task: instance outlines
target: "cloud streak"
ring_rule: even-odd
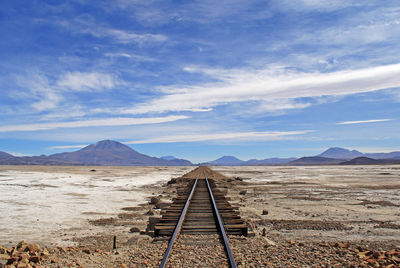
[[[57,83],[57,85],[66,90],[79,91],[99,91],[105,89],[111,89],[116,85],[120,83],[116,78],[109,74],[100,73],[96,72],[87,73],[81,72],[69,72],[64,74]]]
[[[31,124],[0,126],[0,132],[31,131],[48,130],[62,128],[68,128],[91,127],[118,126],[139,125],[151,124],[166,123],[189,118],[188,116],[178,115],[173,115],[171,116],[163,117],[141,118],[112,118],[91,120],[67,122],[47,123]]]
[[[88,146],[88,144],[84,145],[77,145],[61,146],[54,146],[48,148],[51,150],[66,149],[78,149]]]
[[[171,111],[193,111],[201,109],[208,109],[217,106],[231,103],[249,101],[288,99],[294,99],[310,97],[315,98],[325,96],[338,96],[369,92],[400,86],[400,64],[389,65],[355,70],[349,70],[326,73],[307,73],[293,72],[276,69],[270,69],[258,71],[212,70],[208,69],[200,70],[188,70],[193,71],[200,71],[209,75],[212,75],[221,82],[213,84],[208,84],[185,88],[177,88],[175,92],[179,93],[168,94],[149,102],[138,105],[132,109],[125,110],[127,113],[136,114],[141,114],[153,112],[161,113]]]
[[[306,134],[312,132],[311,130],[306,130],[304,131],[277,131],[255,132],[242,132],[220,133],[208,133],[200,134],[167,136],[148,139],[125,142],[123,143],[128,144],[136,144],[159,143],[166,143],[187,142],[191,142],[214,141],[221,140],[225,141],[242,140],[253,141],[255,140],[260,141],[284,139],[288,136],[293,136]]]
[[[374,120],[369,120],[353,121],[346,121],[337,123],[338,125],[342,125],[359,124],[369,123],[384,122],[391,121],[394,119],[372,119]]]

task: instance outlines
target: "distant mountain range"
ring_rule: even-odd
[[[27,157],[17,157],[5,152],[0,152],[0,165],[103,165],[126,166],[186,166],[193,165],[190,161],[183,159],[179,159],[170,155],[158,158],[139,153],[130,147],[119,142],[108,140],[103,140],[85,147],[77,151],[71,152],[60,153],[47,156],[46,155]],[[365,154],[355,150],[334,147],[328,149],[319,155],[299,158],[268,158],[260,160],[252,159],[245,161],[239,159],[233,156],[224,156],[213,161],[197,164],[200,165],[237,166],[276,165],[343,165],[388,164],[400,164],[400,152],[398,151],[387,153],[369,153]]]
[[[398,151],[387,153],[362,153],[356,150],[351,150],[335,147],[331,148],[330,148],[317,156],[324,157],[338,159],[344,159],[348,160],[353,159],[359,157],[366,157],[374,159],[400,159],[400,151]]]
[[[217,159],[213,161],[202,163],[200,164],[203,165],[208,165],[229,166],[248,166],[267,165],[276,165],[285,164],[296,159],[297,158],[269,158],[261,160],[253,159],[246,161],[241,160],[233,156],[224,156],[222,157]]]
[[[109,140],[103,140],[74,152],[70,152],[55,154],[47,156],[19,157],[15,157],[9,154],[2,152],[0,154],[0,164],[31,165],[105,165],[128,166],[187,166],[193,164],[187,160],[173,158],[171,160],[154,157],[152,157],[139,153],[128,146],[118,142]]]
[[[261,160],[253,159],[246,161],[241,160],[233,156],[225,156],[209,162],[201,163],[203,165],[233,166],[271,165],[336,165],[341,164],[345,165],[358,164],[400,164],[400,152],[398,151],[387,153],[362,153],[356,150],[350,150],[342,148],[334,147],[328,149],[319,155],[299,158],[269,158]]]

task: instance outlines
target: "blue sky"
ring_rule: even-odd
[[[196,162],[214,159],[223,155],[234,155],[242,159],[315,155],[334,145],[369,152],[386,152],[400,149],[400,1],[305,0],[157,1],[120,0],[106,1],[72,0],[68,1],[25,1],[3,0],[0,4],[0,150],[19,155],[51,154],[63,151],[71,151],[103,139],[118,140],[141,152],[154,156],[173,155]]]

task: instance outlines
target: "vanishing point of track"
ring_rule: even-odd
[[[175,200],[173,204],[164,212],[160,222],[155,227],[155,236],[170,235],[169,243],[160,267],[165,267],[169,257],[173,252],[173,248],[179,234],[201,235],[214,234],[219,234],[220,239],[223,244],[230,267],[237,267],[228,241],[227,234],[243,235],[247,235],[247,226],[235,210],[229,203],[222,192],[216,186],[214,180],[208,178],[205,169],[198,168],[196,180],[191,179],[187,186]]]

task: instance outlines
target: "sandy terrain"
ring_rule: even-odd
[[[286,239],[345,240],[353,241],[362,240],[400,240],[400,166],[327,166],[323,167],[217,167],[213,168],[227,176],[242,177],[247,185],[230,192],[233,198],[240,196],[239,190],[247,190],[246,194],[239,198],[246,204],[241,209],[241,214],[254,224],[256,231],[260,232],[263,227],[270,234],[284,235]],[[269,215],[262,215],[262,210],[267,210]]]
[[[400,247],[400,166],[328,166],[324,167],[212,167],[226,176],[241,179],[221,182],[219,186],[229,186],[228,195],[240,208],[240,213],[254,232],[254,237],[230,237],[238,267],[326,265],[355,266],[364,263],[360,254],[370,249],[385,253]],[[167,203],[176,195],[176,184],[165,185],[167,181],[190,171],[193,167],[35,167],[2,166],[0,172],[0,245],[11,247],[23,239],[48,247],[52,260],[44,260],[45,266],[122,267],[157,267],[167,245],[167,240],[153,238],[144,233],[150,218],[160,216],[160,209],[149,203],[150,197],[156,197]],[[118,250],[112,250],[112,242],[114,234],[117,238]],[[392,259],[386,262],[383,258],[381,263],[392,264]],[[196,258],[194,252],[188,254]]]

